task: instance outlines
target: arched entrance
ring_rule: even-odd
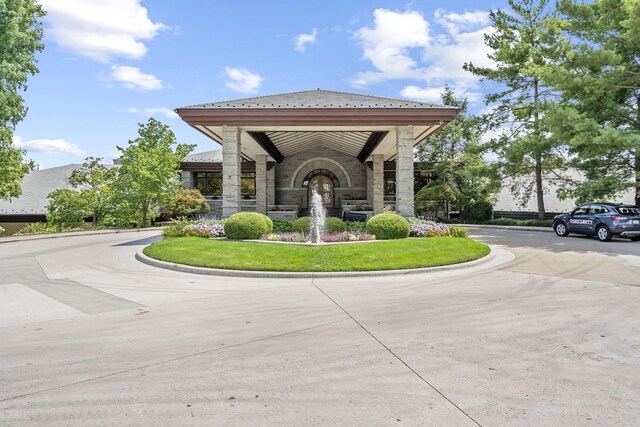
[[[312,197],[312,191],[314,190],[318,192],[323,200],[324,208],[333,208],[335,199],[334,191],[335,187],[339,187],[339,183],[336,176],[330,171],[322,169],[316,169],[308,174],[303,181],[303,187],[307,187],[307,205],[309,208]]]

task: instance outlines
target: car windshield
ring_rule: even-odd
[[[640,215],[640,208],[639,208],[632,206],[621,206],[616,208],[616,209],[619,214],[628,215]]]

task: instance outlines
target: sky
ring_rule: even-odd
[[[483,96],[491,89],[490,84],[461,69],[465,61],[484,66],[492,66],[483,36],[492,30],[488,11],[506,7],[506,0],[486,1],[449,1],[299,0],[215,0],[153,0],[38,0],[48,14],[44,20],[44,52],[37,54],[39,73],[30,78],[24,97],[29,110],[26,119],[15,128],[14,144],[26,150],[28,159],[34,159],[43,169],[82,161],[86,156],[103,157],[106,163],[119,156],[117,146],[124,147],[137,136],[138,125],[152,116],[170,126],[180,143],[197,144],[195,152],[218,149],[219,145],[188,126],[172,111],[176,108],[196,104],[303,90],[322,89],[439,103],[442,88],[449,84],[458,95],[469,98],[472,113],[484,109]]]

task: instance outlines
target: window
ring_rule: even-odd
[[[222,172],[196,172],[194,180],[195,182],[195,186],[203,195],[208,196],[218,196],[222,195]]]
[[[395,175],[396,175],[395,171],[385,171],[384,174],[384,195],[395,195],[396,193],[396,182]]]
[[[255,195],[255,187],[256,189],[255,180],[255,172],[243,172],[241,175],[241,195],[246,196],[251,196]]]

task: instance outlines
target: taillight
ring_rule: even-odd
[[[629,220],[628,219],[628,217],[622,216],[612,216],[611,219],[615,221]]]

